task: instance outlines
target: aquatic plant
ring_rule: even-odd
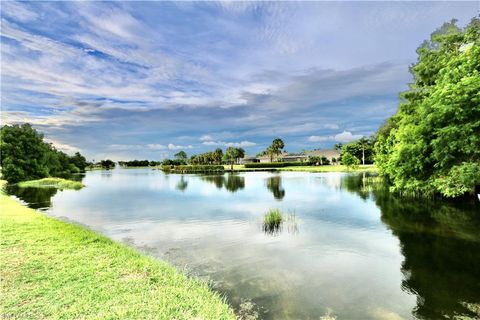
[[[276,232],[279,230],[282,223],[284,219],[283,217],[283,213],[278,209],[270,209],[264,216],[263,224],[263,228],[265,232],[272,233]]]

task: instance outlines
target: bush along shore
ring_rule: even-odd
[[[0,313],[7,319],[234,319],[233,311],[218,294],[211,291],[206,284],[181,274],[173,267],[163,262],[141,254],[132,249],[84,228],[51,218],[24,206],[2,193],[0,197],[0,229],[1,233],[0,268],[2,283],[2,298],[0,304]]]

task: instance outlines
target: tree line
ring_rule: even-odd
[[[2,178],[10,182],[15,182],[34,179],[38,179],[51,176],[56,177],[64,177],[76,173],[83,172],[89,164],[86,160],[84,156],[77,152],[72,156],[58,150],[50,143],[45,142],[42,134],[38,132],[29,124],[23,124],[21,125],[5,125],[0,130],[0,149],[1,155],[0,159]]]
[[[132,160],[130,161],[119,161],[118,164],[123,167],[142,167],[157,166],[163,163],[160,161],[139,160]]]

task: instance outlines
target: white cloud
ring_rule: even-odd
[[[335,135],[334,140],[338,142],[348,142],[359,139],[363,136],[361,135],[354,135],[349,131],[343,131],[342,133]]]
[[[202,141],[211,141],[214,139],[209,135],[204,135],[199,139]]]
[[[38,14],[30,10],[23,4],[19,2],[13,1],[2,1],[2,14],[4,14],[19,20],[23,22],[27,22],[35,20],[38,18]]]
[[[191,149],[194,147],[191,145],[184,146],[180,145],[176,145],[171,143],[169,144],[168,145],[168,149],[173,150],[187,149]]]
[[[308,141],[313,142],[320,142],[333,140],[333,137],[329,136],[317,136],[313,135],[308,138]]]
[[[217,146],[236,147],[243,147],[241,148],[247,147],[251,147],[256,145],[256,143],[250,141],[232,142],[219,141],[207,140],[202,143],[203,145],[212,146]]]
[[[355,135],[353,134],[349,131],[344,131],[342,132],[337,134],[333,136],[332,135],[328,136],[319,136],[313,135],[308,138],[308,141],[313,142],[317,142],[334,141],[344,143],[359,139],[363,136],[361,135]]]
[[[239,142],[229,142],[225,144],[228,147],[251,147],[256,145],[256,143],[249,141],[243,141]]]
[[[149,149],[156,150],[162,150],[168,148],[164,145],[160,144],[147,144],[147,146]]]
[[[47,143],[51,143],[56,149],[64,152],[68,154],[72,154],[80,151],[80,149],[74,146],[51,139],[46,138],[44,139]]]

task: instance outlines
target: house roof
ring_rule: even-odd
[[[340,152],[336,150],[311,150],[313,151],[308,151],[307,150],[306,155],[311,156],[316,156],[330,158],[336,158],[340,156]]]

